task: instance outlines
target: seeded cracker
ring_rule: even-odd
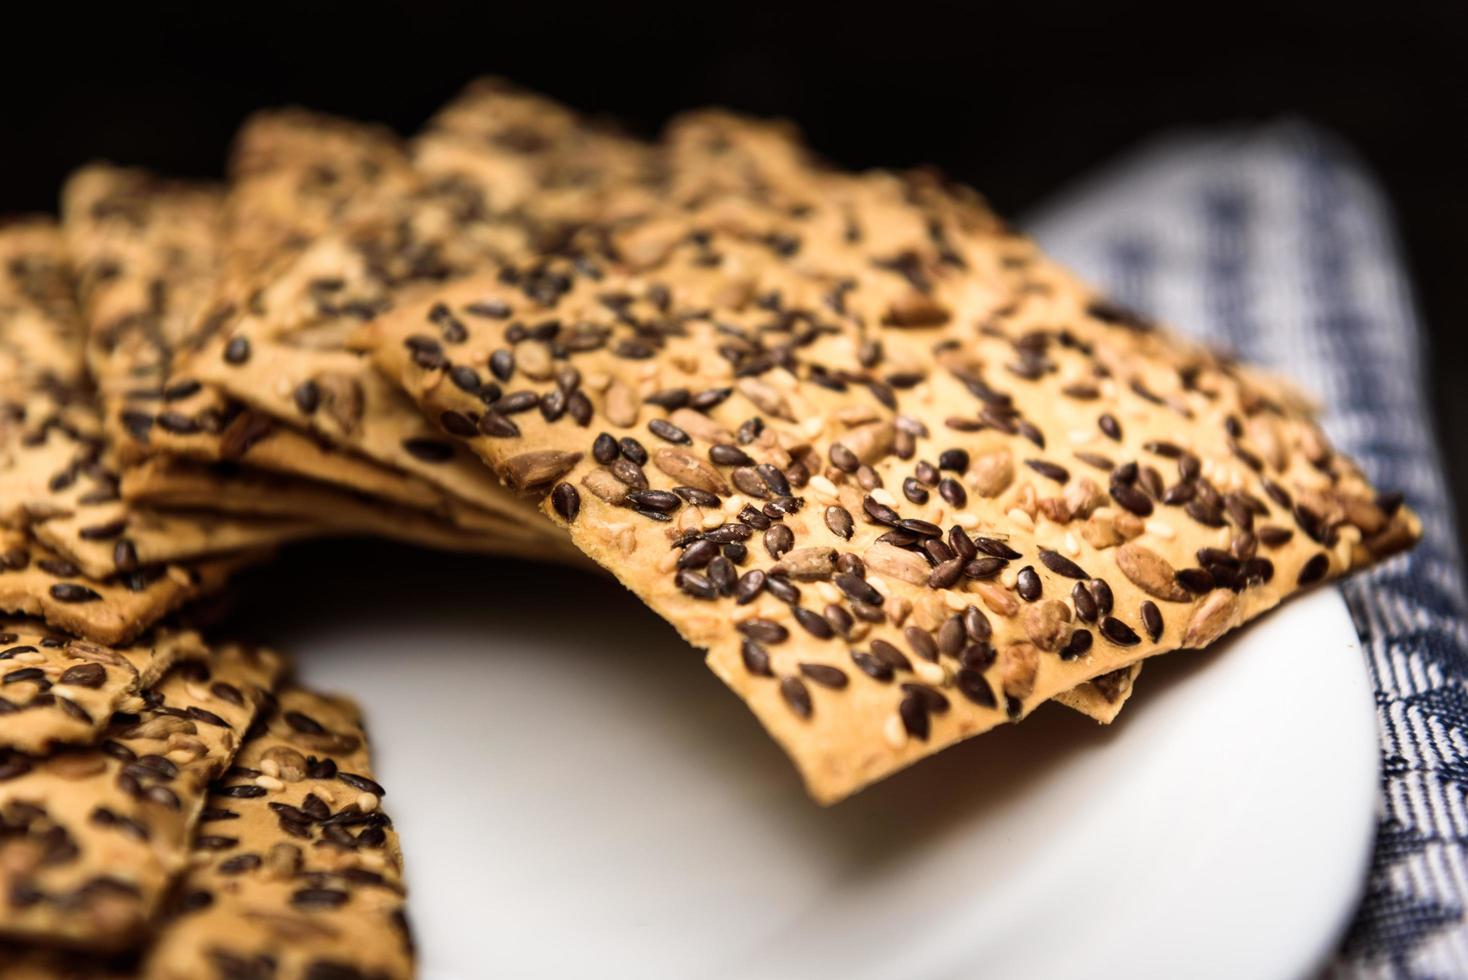
[[[401,856],[396,833],[381,807],[384,789],[374,781],[359,711],[352,703],[294,688],[285,691],[265,730],[257,729],[211,797],[195,848],[195,861],[178,889],[173,911],[162,923],[158,940],[145,958],[144,974],[162,980],[187,980],[207,976],[254,976],[265,972],[279,980],[314,977],[407,978],[413,976],[412,949],[404,908]]]
[[[127,646],[107,647],[46,631],[28,619],[0,619],[0,726],[0,751],[13,750],[37,754],[63,743],[78,744],[91,743],[116,711],[136,711],[144,705],[139,693],[151,687],[180,659],[202,659],[207,653],[199,636],[191,631],[164,631]]]
[[[286,313],[223,327],[210,355],[194,359],[195,375],[215,381],[252,402],[273,384],[279,398],[256,403],[302,425],[301,386],[314,393],[323,377],[356,377],[357,363],[327,351],[301,351],[272,334],[284,318],[290,344],[300,335],[330,337],[389,302],[403,287],[457,273],[524,243],[536,231],[522,227],[526,211],[545,223],[584,221],[588,215],[629,213],[653,199],[646,189],[657,168],[652,152],[642,144],[590,127],[562,107],[494,81],[475,84],[441,112],[414,146],[414,162],[426,185],[411,184],[390,141],[371,127],[334,126],[310,114],[263,115],[241,136],[236,166],[244,186],[236,191],[237,207],[257,222],[244,237],[290,246],[281,227],[259,227],[274,214],[312,233],[325,228],[320,215],[352,208],[359,217],[399,206],[406,195],[413,222],[367,224],[357,238],[322,239],[266,292]],[[449,441],[404,411],[394,396],[380,417],[371,413],[362,422],[364,440],[379,435],[373,455],[398,463],[390,448],[408,438],[442,456]],[[198,484],[167,487],[154,469],[151,482],[136,474],[124,481],[124,495],[151,503],[178,507],[200,499]],[[347,181],[290,186],[291,163],[330,156]],[[1079,698],[1073,706],[1106,721],[1118,711],[1124,696],[1116,700]],[[318,392],[306,400],[316,425],[329,435],[343,420],[321,410]],[[414,268],[384,269],[380,251],[421,257]],[[525,408],[576,415],[584,402],[573,396],[558,406],[528,404]],[[492,376],[480,372],[471,382],[482,398],[499,389]],[[502,550],[537,556],[532,546],[510,542]],[[365,391],[383,391],[384,383],[368,371]],[[310,315],[293,325],[289,319],[303,304]],[[305,219],[297,216],[296,201],[306,198]],[[522,361],[521,371],[537,372],[536,366]],[[472,250],[454,244],[461,239],[472,242]],[[355,391],[356,380],[336,386]]]
[[[102,582],[84,577],[74,564],[15,532],[0,532],[0,612],[36,617],[57,628],[99,643],[112,645],[130,642],[154,623],[192,599],[219,591],[236,571],[266,559],[266,553],[254,551],[182,564],[155,566]]]
[[[197,186],[163,181],[139,171],[94,164],[77,172],[66,184],[63,207],[69,246],[77,266],[86,315],[96,328],[91,332],[91,358],[98,375],[119,379],[104,386],[103,401],[119,450],[128,460],[161,453],[211,461],[228,460],[352,488],[361,493],[429,511],[452,508],[442,492],[424,482],[324,446],[315,440],[228,400],[217,391],[187,379],[169,383],[169,368],[177,349],[192,342],[202,314],[199,286],[209,287],[203,298],[211,300],[224,257],[220,252],[222,195]]]
[[[268,653],[227,646],[208,659],[177,666],[148,695],[148,706],[136,715],[116,715],[100,745],[32,756],[10,751],[0,758],[0,890],[8,906],[0,921],[0,934],[10,938],[61,943],[98,950],[114,950],[140,943],[166,888],[186,864],[191,830],[203,808],[210,782],[226,769],[281,670],[280,658]]]
[[[664,161],[652,146],[590,121],[554,101],[520,89],[498,78],[476,80],[436,114],[410,145],[412,164],[428,185],[435,201],[456,202],[455,238],[476,240],[478,251],[489,256],[522,247],[528,240],[546,247],[587,220],[608,220],[633,214],[655,201]]]
[[[475,81],[434,117],[412,146],[414,166],[441,195],[461,198],[463,211],[479,219],[458,227],[457,235],[472,235],[496,213],[533,215],[541,227],[532,233],[541,240],[559,241],[557,228],[578,227],[593,219],[612,224],[641,213],[660,198],[659,179],[667,179],[667,159],[648,145],[592,125],[563,106],[498,79]],[[767,124],[741,129],[726,150],[741,157],[733,169],[768,183],[808,171],[811,165],[794,129]],[[1113,720],[1131,693],[1130,683],[1105,692],[1087,685],[1057,700],[1106,724]],[[699,167],[696,180],[716,179],[726,161],[717,168]],[[482,399],[499,390],[496,378],[479,392]]]
[[[667,161],[647,145],[595,127],[561,105],[494,78],[471,83],[458,98],[437,113],[413,144],[413,165],[436,187],[460,195],[470,213],[521,212],[535,215],[543,225],[579,226],[594,218],[612,224],[644,211],[659,198],[658,180],[666,177]],[[757,174],[760,181],[781,182],[790,174],[804,174],[811,166],[795,131],[786,127],[765,124],[741,129],[725,151],[740,158],[732,169],[741,174]],[[1133,690],[1130,682],[1101,689],[1088,683],[1056,700],[1105,724],[1113,720]],[[715,176],[719,170],[699,167],[699,181]]]
[[[217,519],[193,529],[124,510],[117,501],[117,476],[104,459],[105,443],[82,364],[82,334],[72,299],[62,240],[53,223],[36,218],[0,227],[0,368],[6,372],[0,414],[0,524],[8,524],[0,570],[0,610],[46,616],[49,622],[105,643],[126,642],[179,603],[222,580],[225,571],[242,563],[243,555],[195,565],[150,563],[151,557],[185,557],[179,539],[199,545],[194,552],[215,550],[226,541],[230,547],[245,548],[279,540],[285,527],[259,524],[233,525]],[[74,582],[89,569],[93,578]],[[33,534],[49,544],[30,541]]]
[[[221,274],[222,193],[206,186],[163,181],[141,171],[92,164],[69,179],[64,196],[65,231],[76,264],[84,312],[90,326],[87,357],[98,380],[109,435],[128,468],[142,460],[181,456],[207,461],[230,460],[277,474],[273,485],[302,507],[290,512],[277,507],[275,516],[307,519],[301,534],[319,522],[338,527],[343,523],[335,513],[321,510],[313,491],[322,481],[432,513],[433,518],[487,533],[523,536],[524,528],[455,501],[422,480],[393,472],[348,453],[329,449],[315,439],[229,401],[219,391],[192,380],[169,380],[175,352],[190,342]],[[413,539],[436,545],[457,545],[468,537],[415,517],[402,521],[383,520],[380,507],[369,530],[402,538],[412,529],[431,532]],[[208,509],[239,513],[235,497],[214,502]],[[155,468],[151,482],[156,489],[162,474]]]
[[[128,501],[160,509],[216,507],[233,514],[280,515],[319,514],[317,534],[351,534],[390,537],[448,550],[480,550],[532,559],[587,564],[584,556],[564,540],[548,540],[542,531],[524,526],[495,529],[491,538],[488,528],[477,528],[482,534],[466,534],[464,528],[438,520],[411,509],[387,506],[378,501],[328,486],[276,480],[263,472],[220,464],[214,466],[178,460],[151,459],[129,469],[123,476],[122,493]]]
[[[606,212],[611,191],[644,182],[653,157],[644,145],[587,125],[562,107],[497,83],[477,83],[443,110],[413,146],[413,170],[395,139],[374,128],[293,111],[261,114],[238,139],[232,202],[253,220],[247,238],[284,243],[286,256],[233,295],[249,294],[249,312],[217,321],[215,341],[189,363],[189,374],[211,380],[267,411],[392,464],[412,469],[487,507],[515,507],[498,487],[412,412],[398,393],[357,360],[341,357],[336,349],[357,323],[409,294],[482,267],[488,259],[523,250],[529,241],[558,235],[560,223]],[[333,393],[346,390],[356,411],[332,413]],[[584,407],[575,399],[565,407],[522,405],[521,409],[579,413]],[[488,397],[493,379],[459,377]],[[324,167],[333,179],[318,178]]]
[[[445,489],[451,497],[531,527],[542,523],[537,513],[487,479],[471,456],[417,416],[398,392],[341,342],[358,323],[374,314],[385,292],[437,281],[447,274],[435,251],[404,248],[395,240],[396,212],[417,181],[395,141],[374,129],[289,110],[255,117],[239,135],[232,168],[236,176],[228,200],[231,223],[226,269],[199,352],[181,365],[176,378],[216,385],[255,409]],[[347,279],[372,281],[379,293],[370,300],[343,293]]]
[[[582,548],[675,625],[793,756],[815,798],[828,803],[947,744],[1023,715],[1046,698],[1160,652],[1205,645],[1294,592],[1410,546],[1420,529],[1398,496],[1378,496],[1350,461],[1332,452],[1301,399],[1287,388],[1175,338],[1093,294],[993,217],[973,195],[923,174],[853,176],[792,167],[775,181],[742,165],[740,120],[708,113],[674,127],[665,207],[587,237],[596,244],[523,264],[388,312],[363,332],[381,367],[448,431],[461,433],[511,487],[540,498]],[[586,394],[595,410],[591,419],[506,416],[447,381],[458,367],[497,371],[507,392]],[[516,364],[551,357],[551,380],[524,375]],[[552,348],[534,330],[550,320],[561,324]],[[469,307],[506,309],[505,319],[475,318]],[[564,289],[529,289],[553,271]]]

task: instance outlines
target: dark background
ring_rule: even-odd
[[[408,133],[475,74],[500,73],[587,111],[611,113],[649,134],[679,108],[712,103],[795,119],[823,154],[852,166],[932,163],[983,190],[1003,213],[1018,214],[1064,182],[1161,128],[1300,115],[1334,128],[1356,147],[1383,182],[1395,207],[1432,344],[1434,403],[1461,515],[1468,509],[1468,386],[1459,381],[1468,345],[1458,327],[1468,310],[1461,274],[1468,209],[1460,135],[1468,102],[1468,3],[1346,5],[1205,3],[939,4],[897,1],[879,7],[854,4],[685,4],[677,9],[606,3],[584,10],[558,3],[466,4],[127,5],[110,13],[69,3],[5,14],[6,53],[0,61],[0,212],[54,208],[59,184],[70,169],[97,156],[185,175],[217,175],[233,128],[254,107],[292,102],[391,124]]]

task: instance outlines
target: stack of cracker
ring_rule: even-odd
[[[353,705],[287,683],[281,658],[268,651],[227,645],[210,648],[193,632],[163,628],[123,648],[68,638],[27,622],[2,622],[5,697],[0,699],[0,876],[5,904],[0,919],[0,977],[410,977],[413,965],[397,836],[381,807],[385,790],[373,779],[359,713]]]
[[[1186,342],[1094,293],[992,214],[977,196],[928,172],[847,174],[813,159],[789,128],[712,111],[677,118],[657,143],[631,139],[503,82],[475,82],[408,144],[383,129],[293,109],[258,114],[240,132],[224,186],[190,185],[101,164],[67,183],[60,225],[36,218],[0,230],[0,370],[10,382],[0,423],[0,610],[37,618],[13,625],[20,698],[0,701],[0,871],[10,895],[0,928],[34,976],[141,969],[151,976],[402,976],[410,973],[398,852],[352,706],[284,684],[275,655],[207,645],[165,615],[291,540],[349,533],[604,569],[671,623],[787,749],[816,801],[831,803],[953,742],[1022,718],[1051,698],[1107,723],[1122,709],[1146,657],[1205,646],[1294,593],[1411,546],[1420,528],[1399,497],[1378,492],[1323,437],[1307,401],[1285,384]]]

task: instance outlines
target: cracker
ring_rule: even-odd
[[[57,628],[102,644],[128,643],[154,623],[190,600],[217,592],[236,571],[265,559],[267,552],[253,551],[183,564],[151,565],[101,581],[85,577],[75,565],[19,532],[0,532],[0,612],[36,617]]]
[[[437,280],[445,274],[431,249],[422,254],[394,241],[396,215],[418,183],[396,141],[376,129],[294,111],[257,116],[240,133],[233,166],[236,181],[230,192],[229,248],[235,269],[223,281],[206,350],[183,364],[184,376],[216,385],[247,404],[448,490],[461,500],[524,519],[534,516],[485,477],[474,461],[411,412],[396,391],[340,343],[362,316],[370,317],[389,290]],[[348,281],[369,280],[377,290],[372,297],[343,294]]]
[[[373,496],[473,522],[476,515],[432,485],[323,444],[319,440],[230,400],[219,389],[187,380],[169,381],[176,351],[192,342],[222,274],[223,191],[209,186],[162,180],[143,171],[96,164],[81,169],[68,180],[63,196],[64,227],[89,330],[88,359],[99,382],[101,406],[113,450],[124,465],[165,454],[209,461],[230,460],[271,471],[342,486]]]
[[[80,362],[63,358],[63,347],[80,359],[82,336],[75,307],[71,302],[65,248],[56,226],[40,222],[0,231],[0,340],[9,350],[0,363],[8,366],[0,432],[0,522],[29,528],[34,536],[93,578],[102,579],[117,573],[152,574],[152,563],[266,546],[301,536],[308,528],[288,522],[239,521],[226,517],[188,518],[152,515],[129,508],[118,499],[118,475],[107,459],[107,445]]]
[[[200,510],[187,513],[146,512],[117,501],[81,508],[66,516],[53,518],[32,526],[34,538],[72,561],[87,575],[98,579],[140,567],[234,553],[290,542],[319,534],[319,526],[310,520],[243,518]],[[119,546],[127,547],[126,558],[119,561]]]
[[[613,247],[592,276],[572,258],[534,258],[388,312],[363,332],[379,366],[449,431],[459,431],[510,485],[534,494],[569,527],[573,540],[707,653],[709,666],[742,696],[797,764],[813,797],[829,803],[952,742],[1025,715],[1044,699],[1160,652],[1205,645],[1296,591],[1410,546],[1420,527],[1396,496],[1378,496],[1351,462],[1333,452],[1295,393],[1168,334],[1091,292],[991,215],[976,196],[923,174],[850,176],[801,168],[723,179],[718,148],[739,142],[719,116],[682,123],[690,162],[673,167],[666,208],[590,237]],[[494,358],[508,392],[585,392],[596,408],[591,420],[502,415],[446,380],[455,366],[486,371]],[[545,274],[561,274],[567,288],[550,296],[532,287]],[[473,316],[483,304],[504,304],[506,320]],[[547,360],[553,381],[518,368]],[[625,456],[620,438],[638,439],[642,451]]]
[[[368,126],[346,140],[348,125],[289,113],[262,116],[242,132],[231,199],[233,213],[253,217],[234,237],[289,241],[295,246],[253,277],[242,274],[231,279],[219,304],[232,313],[216,323],[214,338],[180,368],[184,375],[216,385],[254,407],[392,467],[415,474],[480,507],[526,522],[537,518],[486,475],[472,458],[415,413],[401,395],[343,345],[354,326],[404,296],[483,265],[486,259],[526,246],[526,223],[514,215],[489,214],[467,181],[414,173],[398,143]],[[341,198],[352,219],[323,223],[312,200],[320,189],[308,176],[329,165],[348,184],[355,169],[334,156],[343,140],[368,160],[380,180]],[[247,240],[241,249],[250,255],[261,250]],[[291,148],[264,152],[259,144]]]
[[[82,330],[72,311],[71,287],[62,243],[52,219],[36,216],[0,222],[0,377],[35,379],[37,386],[49,389],[78,385],[85,380]],[[14,404],[17,392],[5,391],[7,405]],[[14,422],[8,409],[3,425]]]
[[[412,145],[413,164],[435,188],[460,195],[475,213],[511,213],[533,218],[540,237],[556,240],[556,226],[578,226],[592,219],[611,224],[634,217],[652,207],[662,195],[658,177],[689,184],[678,192],[690,198],[731,179],[736,187],[785,181],[787,174],[805,174],[813,165],[793,126],[759,123],[718,112],[693,113],[672,125],[669,152],[659,153],[646,144],[593,125],[564,106],[498,79],[477,80],[434,116]],[[1061,702],[1106,724],[1115,718],[1131,691],[1113,701],[1083,685]],[[718,159],[708,159],[717,147]]]
[[[412,945],[405,915],[401,856],[396,833],[381,807],[382,787],[375,782],[358,708],[348,701],[295,688],[285,690],[267,725],[256,729],[211,799],[191,868],[180,884],[174,908],[144,960],[144,975],[168,980],[220,975],[254,975],[267,964],[273,978],[344,976],[408,978],[413,975]]]
[[[160,510],[210,507],[232,514],[309,520],[319,534],[373,535],[448,550],[477,551],[585,563],[585,558],[562,538],[548,538],[539,527],[518,525],[493,515],[475,513],[474,524],[465,525],[466,511],[451,523],[413,510],[394,507],[373,499],[328,486],[278,479],[260,471],[223,464],[207,465],[181,460],[153,459],[132,468],[123,477],[122,492],[126,500]]]
[[[554,241],[566,227],[576,226],[588,219],[607,220],[641,211],[655,202],[663,162],[653,147],[586,118],[560,104],[494,77],[474,81],[431,118],[410,146],[412,164],[438,198],[455,200],[463,219],[456,234],[483,238],[482,253],[494,254],[519,245],[520,240]]]
[[[161,180],[144,171],[93,163],[70,175],[63,190],[62,227],[75,276],[80,314],[87,325],[86,362],[103,399],[122,399],[132,394],[164,401],[175,401],[182,393],[162,391],[174,348],[196,323],[210,298],[218,272],[218,244],[223,206],[223,192],[213,185]],[[127,426],[119,425],[111,434],[121,443],[128,434]]]
[[[225,771],[280,672],[281,660],[271,653],[230,646],[207,659],[177,666],[148,694],[148,705],[135,715],[115,715],[99,746],[62,749],[41,757],[8,751],[0,761],[0,885],[6,904],[0,936],[111,951],[139,944],[168,886],[187,864],[192,829],[204,808],[211,781]]]
[[[24,422],[16,424],[3,450],[7,457],[0,466],[0,518],[15,526],[27,526],[35,537],[95,578],[136,571],[153,563],[268,546],[309,534],[311,527],[301,522],[242,520],[220,515],[159,515],[129,507],[118,495],[119,474],[103,460],[104,442],[87,424],[95,425],[95,415],[75,404],[52,403],[52,411],[43,412],[33,401]]]
[[[169,630],[125,646],[108,647],[56,634],[27,619],[0,620],[0,731],[0,751],[13,750],[36,754],[64,743],[79,744],[91,743],[116,711],[136,711],[143,705],[138,693],[152,687],[165,672],[181,659],[200,659],[206,652],[201,638],[191,631]]]

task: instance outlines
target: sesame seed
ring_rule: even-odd
[[[901,749],[908,743],[908,734],[901,715],[893,714],[888,716],[883,725],[884,737],[888,745],[894,749]]]
[[[947,674],[940,664],[922,660],[914,662],[913,667],[915,674],[925,683],[936,686],[943,686],[947,680]]]
[[[1011,521],[1028,531],[1033,531],[1035,527],[1035,523],[1033,519],[1027,512],[1022,509],[1016,507],[1010,509],[1006,515]]]
[[[1176,533],[1172,526],[1160,520],[1147,520],[1144,525],[1145,531],[1150,534],[1161,539],[1170,540],[1176,537]]]

